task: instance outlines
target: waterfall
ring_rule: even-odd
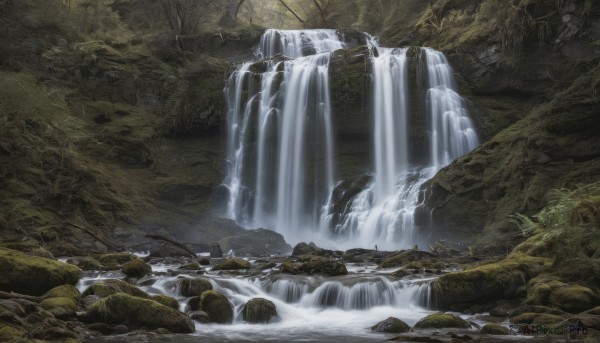
[[[346,47],[335,30],[267,30],[262,36],[256,52],[256,61],[242,64],[229,78],[225,91],[227,102],[227,175],[223,185],[228,189],[226,215],[247,228],[270,228],[282,233],[288,242],[318,240],[319,244],[337,248],[374,247],[393,250],[412,247],[419,239],[415,225],[415,217],[422,185],[439,170],[478,145],[478,139],[464,100],[456,91],[452,69],[442,53],[429,48],[381,48],[373,38],[365,33],[365,40],[373,52],[371,59],[371,109],[373,172],[370,182],[344,205],[342,214],[335,195],[335,166],[331,100],[329,93],[329,64],[331,52]],[[416,130],[420,132],[422,149],[416,154],[413,139]]]
[[[267,30],[262,36],[256,55],[258,61],[280,55],[293,59],[282,61],[267,60],[261,73],[253,72],[254,62],[243,63],[229,78],[225,90],[228,111],[227,176],[224,183],[229,192],[226,215],[245,227],[262,227],[273,228],[285,235],[288,240],[301,240],[305,231],[318,228],[321,210],[333,188],[334,181],[333,162],[333,143],[328,78],[330,52],[345,47],[334,30]]]

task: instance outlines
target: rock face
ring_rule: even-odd
[[[400,333],[409,332],[411,328],[407,324],[399,319],[392,317],[390,317],[378,323],[372,327],[372,331],[388,333]]]
[[[234,270],[249,269],[251,268],[251,264],[247,261],[243,259],[239,258],[228,258],[223,261],[212,269],[213,270],[217,271],[218,270]]]
[[[200,300],[200,304],[199,309],[207,313],[209,321],[214,323],[225,324],[231,323],[233,319],[233,308],[226,296],[216,291],[206,291],[202,293]]]
[[[81,270],[75,266],[68,264],[45,258],[32,256],[18,251],[2,248],[0,248],[0,276],[0,290],[9,292],[13,291],[19,293],[33,295],[41,295],[53,288],[65,284],[69,284],[74,285],[80,278]]]
[[[431,314],[420,320],[414,325],[414,328],[421,329],[453,328],[469,328],[470,324],[463,319],[455,315],[447,313],[443,313],[439,313]]]
[[[93,304],[89,309],[88,314],[91,321],[112,324],[123,324],[132,328],[139,328],[144,327],[151,329],[165,328],[174,333],[190,333],[196,331],[190,318],[179,312],[171,308],[152,300],[135,297],[123,293],[111,295]]]
[[[273,317],[277,316],[277,312],[275,304],[271,301],[261,298],[253,298],[247,302],[244,306],[243,311],[243,319],[250,323],[268,323],[271,319]]]

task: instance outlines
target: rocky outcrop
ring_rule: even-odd
[[[102,322],[110,324],[123,324],[129,327],[136,328],[144,327],[150,329],[166,328],[168,330],[175,333],[190,333],[195,331],[194,326],[190,318],[179,312],[171,308],[152,300],[140,298],[121,293],[108,296],[92,305],[88,312],[89,320],[97,322]]]
[[[69,284],[74,285],[79,279],[81,274],[81,270],[75,266],[68,264],[45,258],[32,256],[18,251],[4,248],[0,248],[0,274],[4,276],[0,280],[0,290],[10,292],[33,295],[41,295],[53,288],[65,284]]]
[[[275,304],[271,301],[261,298],[253,298],[248,301],[244,306],[242,312],[244,321],[251,323],[269,323],[272,318],[277,316],[277,312]]]

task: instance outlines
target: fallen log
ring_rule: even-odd
[[[144,236],[153,239],[167,242],[184,250],[185,251],[191,256],[195,258],[197,257],[195,253],[192,250],[182,243],[176,241],[165,236],[160,235],[156,234],[147,234]]]

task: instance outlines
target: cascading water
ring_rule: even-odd
[[[228,102],[228,158],[227,177],[224,183],[229,191],[226,215],[244,226],[275,228],[284,234],[288,240],[301,240],[304,231],[318,228],[321,208],[333,188],[333,144],[328,79],[328,68],[330,52],[344,47],[334,30],[297,31],[267,30],[262,37],[257,54],[258,58],[269,58],[279,54],[292,59],[279,62],[269,60],[261,73],[252,72],[253,63],[245,63],[230,77],[225,91]]]
[[[334,30],[299,30],[295,31],[267,30],[262,37],[256,54],[259,62],[243,64],[230,78],[225,91],[228,99],[228,170],[224,184],[229,191],[226,215],[247,228],[264,227],[280,231],[290,243],[317,239],[320,245],[342,248],[378,246],[383,249],[411,248],[417,241],[415,230],[415,212],[419,205],[420,187],[440,169],[477,146],[478,140],[463,99],[455,90],[451,67],[442,53],[428,48],[379,48],[373,38],[365,34],[365,38],[374,53],[371,57],[372,93],[371,99],[374,169],[372,181],[345,205],[344,213],[334,213],[334,171],[334,147],[328,79],[328,68],[331,51],[346,47]],[[414,130],[424,131],[429,140],[422,144],[428,146],[417,159],[410,136]],[[419,117],[427,125],[411,126],[415,117]]]

